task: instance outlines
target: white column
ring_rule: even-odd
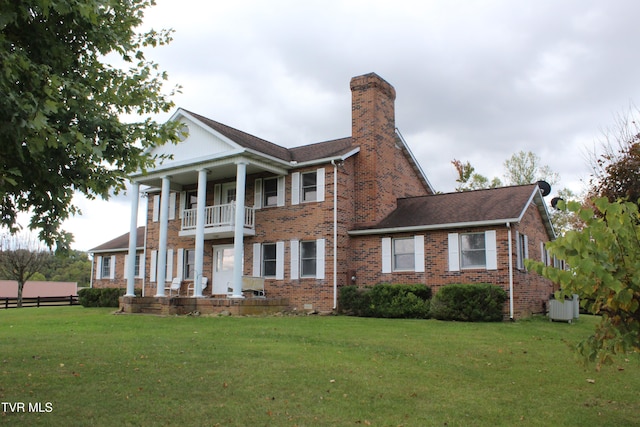
[[[195,254],[194,289],[194,297],[202,297],[202,282],[204,263],[204,238],[205,216],[206,193],[207,187],[207,169],[199,169],[198,174],[197,205],[196,220]]]
[[[236,207],[234,233],[234,260],[233,283],[233,293],[231,298],[243,298],[242,291],[243,254],[243,244],[245,208],[246,166],[247,162],[242,160],[237,162],[236,193]]]
[[[157,288],[156,297],[165,297],[166,275],[167,251],[168,219],[170,184],[170,176],[166,176],[162,178],[162,184],[160,206],[160,225],[159,236],[157,268]]]
[[[140,184],[137,182],[131,182],[130,196],[131,198],[131,211],[128,255],[127,270],[126,272],[127,288],[125,296],[135,296],[135,265],[137,241],[137,222],[139,202],[139,190]]]

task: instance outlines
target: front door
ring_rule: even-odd
[[[213,282],[212,293],[218,295],[227,294],[231,291],[227,290],[233,287],[234,252],[234,248],[233,245],[220,245],[213,247]]]

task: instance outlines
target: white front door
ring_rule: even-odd
[[[233,287],[234,252],[234,248],[233,245],[220,245],[213,247],[213,284],[212,293],[217,295],[226,294],[230,292],[228,289]]]

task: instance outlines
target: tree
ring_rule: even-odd
[[[456,180],[460,185],[456,189],[457,192],[478,190],[479,189],[494,188],[502,186],[502,182],[495,176],[491,181],[486,177],[475,172],[475,168],[469,162],[463,163],[459,160],[455,159],[451,163],[453,164],[459,176]]]
[[[127,176],[134,171],[150,167],[156,159],[147,154],[148,148],[177,138],[177,123],[158,124],[148,115],[168,111],[174,104],[169,100],[177,88],[164,94],[163,83],[168,77],[155,64],[145,58],[145,50],[171,41],[171,30],[136,32],[135,28],[142,23],[144,9],[155,4],[153,0],[0,0],[0,94],[0,200],[0,224],[15,232],[20,228],[15,218],[20,211],[31,211],[30,229],[38,229],[40,238],[49,245],[65,249],[73,237],[60,229],[62,221],[80,211],[71,202],[75,191],[92,198],[105,198],[124,189]],[[126,70],[109,64],[109,60],[119,61],[126,66]],[[122,120],[125,115],[139,119],[128,124]]]
[[[39,241],[29,236],[11,235],[7,234],[0,238],[0,275],[10,280],[14,280],[18,282],[17,304],[18,308],[22,307],[22,296],[25,283],[30,279],[49,262],[51,255]]]
[[[617,116],[614,127],[604,132],[604,138],[601,142],[602,153],[598,155],[594,152],[590,153],[590,164],[592,169],[591,190],[591,197],[605,197],[613,202],[619,199],[624,199],[639,204],[640,194],[640,123],[634,119],[634,115],[640,115],[640,111],[630,110],[628,114]]]
[[[549,166],[540,164],[541,160],[535,153],[520,151],[514,154],[508,159],[504,163],[506,182],[510,185],[524,185],[534,183],[538,181],[543,180],[552,185],[559,181],[559,175],[551,170]]]
[[[45,278],[41,280],[77,282],[79,287],[89,286],[91,275],[91,262],[86,252],[72,250],[65,254],[56,254],[52,258],[49,264],[39,271]]]
[[[532,269],[561,286],[556,298],[578,294],[581,299],[581,305],[590,312],[602,316],[594,334],[579,345],[579,350],[588,360],[597,361],[598,365],[612,361],[612,356],[631,351],[640,351],[640,215],[636,204],[628,202],[609,202],[605,197],[593,201],[594,208],[588,208],[577,202],[561,203],[561,208],[575,212],[585,224],[583,229],[570,231],[563,236],[547,244],[550,253],[566,262],[569,268],[565,270],[547,266],[540,262],[528,261],[527,268]]]

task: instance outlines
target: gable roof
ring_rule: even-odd
[[[396,232],[416,230],[437,229],[515,223],[520,221],[530,203],[534,201],[543,218],[547,232],[551,238],[555,236],[544,201],[537,184],[505,187],[491,189],[430,195],[417,197],[403,198],[397,200],[397,208],[384,219],[374,226],[351,231],[350,234],[375,234],[385,232]]]
[[[111,252],[128,251],[129,239],[129,232],[122,235],[100,245],[94,248],[87,251],[91,253],[106,252]],[[137,249],[142,249],[144,241],[145,233],[145,226],[141,226],[137,228],[136,243],[137,241]]]

